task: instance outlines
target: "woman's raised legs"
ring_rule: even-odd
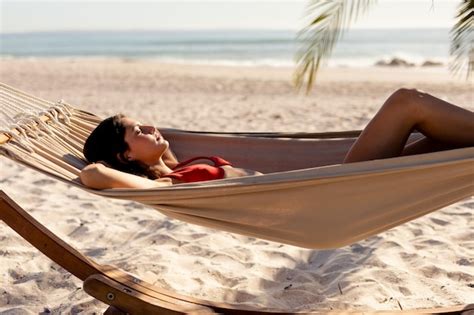
[[[457,147],[474,146],[474,113],[454,105],[431,95],[418,90],[401,88],[392,94],[369,123],[355,142],[345,157],[344,163],[386,158],[404,155],[421,153]],[[426,137],[405,147],[408,137],[414,129],[420,132]]]

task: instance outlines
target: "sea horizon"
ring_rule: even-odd
[[[296,39],[298,30],[290,29],[273,30],[257,29],[240,30],[236,29],[216,30],[209,29],[193,30],[80,30],[36,31],[0,33],[0,58],[45,57],[49,58],[60,57],[114,57],[132,59],[154,59],[166,62],[245,66],[294,66],[296,53],[300,46]],[[449,28],[401,28],[365,29],[359,28],[347,30],[337,44],[331,56],[325,63],[329,66],[338,66],[361,67],[372,66],[381,61],[388,62],[395,57],[418,66],[427,61],[433,61],[446,65],[449,61]]]

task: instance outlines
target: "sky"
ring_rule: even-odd
[[[0,32],[5,33],[47,31],[136,30],[217,30],[222,29],[243,30],[254,29],[285,30],[296,30],[304,26],[304,13],[308,1],[296,0],[277,1],[263,0],[219,0],[209,1],[186,0],[162,1],[124,0],[120,1],[106,0],[99,1],[85,0],[28,1],[22,0],[0,0],[1,19]],[[357,22],[352,24],[352,28],[447,28],[452,26],[459,0],[380,0],[366,14],[361,16]]]

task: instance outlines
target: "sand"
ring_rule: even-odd
[[[205,228],[169,219],[156,211],[136,203],[102,198],[66,185],[0,157],[0,188],[60,237],[97,261],[118,266],[164,288],[195,297],[216,301],[235,302],[290,311],[330,310],[394,310],[467,304],[474,302],[474,200],[470,198],[355,244],[334,250],[308,250]],[[319,74],[317,87],[307,96],[295,93],[291,83],[292,68],[236,67],[160,63],[156,60],[63,58],[59,59],[0,59],[0,81],[49,100],[63,99],[76,106],[104,117],[120,112],[158,126],[197,130],[236,131],[331,131],[363,128],[389,95],[399,87],[415,87],[469,109],[474,110],[473,88],[468,82],[453,78],[445,68],[326,68]],[[8,227],[0,222],[0,311],[6,314],[69,313],[89,313],[105,311],[106,305],[91,298],[81,289],[81,282],[33,248]]]

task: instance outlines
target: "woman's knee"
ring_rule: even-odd
[[[420,97],[418,96],[423,92],[415,88],[399,88],[399,89],[392,93],[391,97],[395,98],[399,100],[405,101],[409,101],[416,97]]]
[[[414,112],[417,112],[420,103],[418,100],[423,97],[424,97],[425,93],[415,88],[400,88],[392,93],[390,97],[387,99],[386,106],[392,109],[401,110],[406,110]]]

